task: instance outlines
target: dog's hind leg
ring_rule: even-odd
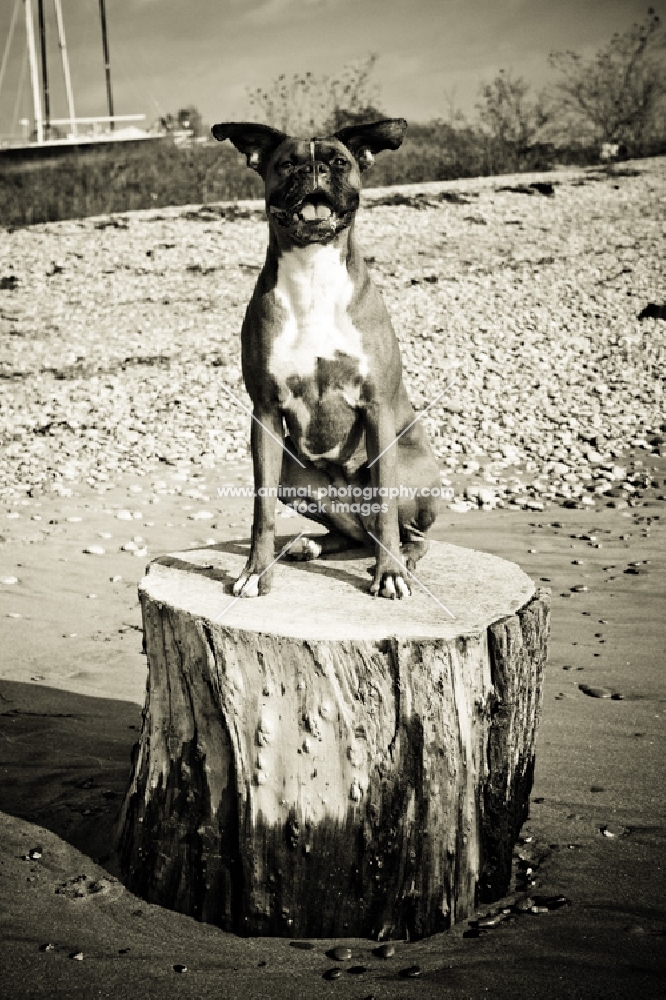
[[[400,524],[401,554],[404,560],[407,569],[413,572],[416,564],[427,553],[429,544],[425,536],[425,530],[420,529],[416,523],[412,522],[408,524]]]
[[[309,560],[367,544],[367,535],[358,516],[342,509],[343,505],[335,503],[329,489],[336,484],[326,472],[308,460],[301,457],[303,468],[285,451],[280,482],[282,502],[295,509],[304,516],[329,529],[326,535],[304,536],[285,553],[286,558],[297,560]],[[295,446],[288,437],[286,445],[290,452],[295,453]]]
[[[425,534],[437,518],[440,479],[438,467],[422,425],[418,422],[398,441],[398,473],[400,486],[408,486],[411,495],[399,498],[398,515],[402,556],[408,569],[412,572],[416,564],[428,551],[428,543]]]
[[[348,550],[355,547],[362,548],[364,543],[334,530],[329,530],[326,535],[303,536],[284,554],[287,559],[306,561]]]

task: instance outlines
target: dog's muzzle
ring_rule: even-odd
[[[307,195],[292,207],[286,209],[271,205],[268,210],[272,219],[298,243],[327,242],[342,230],[350,225],[355,210],[355,206],[342,211],[338,211],[326,193],[319,191]]]

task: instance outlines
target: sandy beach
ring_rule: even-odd
[[[428,416],[453,504],[444,503],[431,537],[503,556],[552,591],[552,629],[530,815],[516,850],[516,877],[531,867],[532,896],[562,896],[562,906],[544,913],[519,913],[523,886],[476,916],[510,910],[507,918],[477,934],[468,921],[425,941],[395,943],[395,955],[381,958],[372,940],[345,940],[353,957],[340,963],[326,955],[336,941],[240,938],[138,899],[121,886],[115,855],[115,827],[141,722],[146,679],[137,588],[149,560],[163,553],[250,537],[251,499],[218,496],[221,484],[249,485],[248,418],[214,383],[221,376],[241,396],[237,329],[263,250],[263,222],[249,207],[247,219],[187,218],[185,209],[168,210],[165,222],[142,212],[124,221],[65,223],[0,234],[0,274],[18,279],[0,292],[3,461],[0,488],[0,943],[2,995],[9,997],[225,997],[466,998],[657,998],[666,991],[664,658],[666,451],[660,437],[665,322],[636,319],[643,306],[666,299],[657,250],[666,204],[664,161],[649,161],[632,174],[579,185],[562,175],[552,197],[495,189],[532,181],[530,177],[423,187],[429,203],[400,205],[404,242],[390,245],[394,210],[384,205],[366,211],[364,241],[399,331],[412,398],[420,406],[448,364],[462,364],[460,392]],[[544,379],[524,409],[508,406],[513,390],[540,369]],[[515,328],[498,337],[492,309],[515,311],[520,298]],[[308,522],[280,516],[278,534],[292,537]],[[474,207],[435,198],[454,189]],[[513,264],[499,271],[508,231]],[[574,270],[564,244],[582,248]],[[335,965],[343,970],[336,981],[322,978]],[[606,226],[614,246],[598,241]],[[568,272],[571,298],[560,295]]]

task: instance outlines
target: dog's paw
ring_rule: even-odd
[[[285,554],[285,558],[296,561],[308,561],[316,559],[321,555],[323,548],[315,539],[304,536],[296,541],[288,550]]]
[[[411,591],[405,580],[399,571],[383,573],[380,577],[375,579],[371,587],[371,593],[375,596],[386,598],[391,600],[407,598],[411,596]]]
[[[259,578],[258,574],[249,574],[243,573],[236,581],[233,586],[233,594],[238,597],[255,597],[259,596]]]
[[[270,573],[266,572],[262,573],[255,573],[251,571],[245,570],[233,585],[233,593],[236,597],[249,598],[253,598],[267,594],[270,591],[271,585]]]

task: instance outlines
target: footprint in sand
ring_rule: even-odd
[[[82,874],[71,878],[61,884],[55,889],[55,893],[63,895],[70,899],[77,901],[82,901],[94,898],[116,899],[123,891],[122,884],[116,879],[110,876],[93,877]]]

